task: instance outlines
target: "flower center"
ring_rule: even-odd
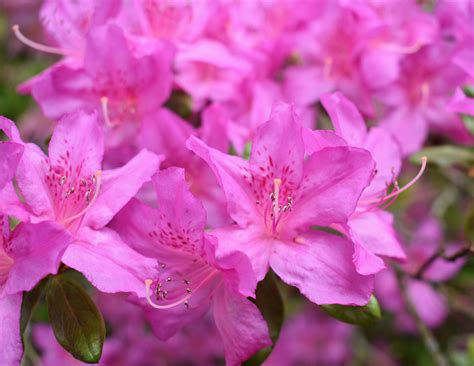
[[[279,178],[275,178],[273,181],[273,190],[270,194],[269,199],[265,204],[264,211],[264,218],[265,226],[270,230],[273,235],[276,235],[278,226],[284,216],[285,217],[292,209],[293,203],[293,199],[290,195],[286,196],[286,202],[281,201],[281,190],[282,180]],[[260,201],[256,201],[257,206],[262,203]]]
[[[56,220],[65,224],[69,225],[77,219],[81,219],[94,203],[100,191],[102,171],[98,171],[93,175],[77,178],[72,177],[70,171],[60,167],[50,168],[46,181],[50,189],[50,192],[55,203],[55,208]]]

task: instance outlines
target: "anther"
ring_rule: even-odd
[[[63,223],[69,222],[78,218],[79,218],[85,214],[95,202],[100,191],[102,170],[101,172],[100,170],[95,173],[95,175],[97,182],[94,194],[92,199],[83,210],[76,214],[63,220]],[[74,192],[74,190],[71,191]],[[87,201],[87,196],[86,199]]]

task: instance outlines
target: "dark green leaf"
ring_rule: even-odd
[[[312,230],[325,232],[326,233],[334,235],[341,237],[345,236],[339,231],[330,227],[313,225],[311,228]]]
[[[347,306],[335,304],[329,305],[321,305],[321,308],[329,315],[339,320],[347,323],[359,325],[364,326],[369,326],[373,324],[378,321],[381,317],[381,311],[377,299],[372,295],[370,299],[368,304],[364,306]]]
[[[48,309],[49,318],[57,340],[62,346],[76,358],[84,362],[91,363],[97,363],[100,359],[105,338],[105,325],[101,314],[85,290],[73,282],[62,274],[51,278],[47,291],[46,298]]]
[[[23,334],[27,326],[32,314],[34,309],[40,298],[44,288],[49,278],[45,278],[37,284],[33,289],[28,292],[23,292],[23,297],[21,311],[20,325],[21,333]]]
[[[415,154],[411,156],[410,160],[414,163],[419,164],[421,163],[421,157],[427,156],[428,160],[428,163],[439,165],[441,167],[448,167],[454,165],[461,165],[468,166],[474,163],[474,149],[472,148],[448,145],[440,146],[430,147],[426,148]]]
[[[472,135],[474,135],[474,117],[469,115],[462,115],[462,120],[466,128],[470,133]]]
[[[264,279],[258,285],[256,291],[256,298],[255,303],[259,309],[267,323],[269,330],[270,336],[274,345],[260,351],[242,365],[249,366],[261,365],[265,359],[269,356],[278,339],[284,319],[284,303],[273,272],[269,271]]]

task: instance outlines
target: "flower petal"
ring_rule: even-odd
[[[100,291],[112,293],[119,292],[132,292],[141,297],[145,297],[145,279],[152,278],[155,271],[157,261],[144,257],[125,244],[115,232],[106,228],[99,230],[93,230],[89,228],[82,228],[77,235],[78,240],[69,246],[63,257],[63,262],[67,265],[83,273],[88,280]]]
[[[228,155],[209,147],[198,138],[191,136],[186,143],[187,147],[204,160],[212,169],[224,191],[227,201],[227,210],[232,218],[244,228],[258,217],[254,198],[250,191],[248,184],[244,180],[244,176],[249,176],[249,169],[248,162],[238,157]]]
[[[299,242],[285,241],[276,242],[270,261],[271,268],[287,283],[298,288],[308,299],[317,304],[366,305],[373,290],[373,276],[363,276],[358,274],[352,261],[353,246],[347,239],[323,233],[308,232],[297,238]]]
[[[84,219],[84,224],[92,227],[98,229],[106,225],[123,206],[135,195],[145,182],[149,181],[151,177],[159,169],[160,160],[158,156],[146,150],[143,150],[129,161],[125,166],[112,170],[107,170],[102,173],[102,180],[99,194],[94,204],[86,213]]]
[[[49,146],[49,152],[50,164],[55,167],[59,165],[77,177],[92,175],[97,171],[101,169],[104,150],[104,138],[102,129],[98,122],[96,113],[88,114],[80,111],[64,116],[57,125],[52,136]]]
[[[19,366],[21,362],[23,354],[23,345],[20,330],[20,319],[22,299],[22,293],[0,297],[0,365]]]
[[[353,103],[340,92],[330,94],[326,94],[321,97],[321,102],[331,118],[331,121],[337,134],[342,137],[352,146],[361,148],[367,133],[367,129],[364,121],[361,115]]]
[[[12,294],[24,291],[29,291],[44,277],[49,274],[53,274],[57,273],[61,260],[61,258],[66,248],[72,241],[71,237],[63,227],[52,222],[45,221],[38,224],[22,223],[17,226],[12,235],[8,249],[8,253],[14,261],[9,273],[8,279],[5,285],[4,291],[8,294]]]
[[[268,327],[263,317],[257,307],[245,297],[238,295],[224,286],[221,290],[216,292],[214,296],[214,318],[223,342],[224,346],[226,365],[230,366],[239,365],[261,349],[272,344],[269,334]]]
[[[294,199],[293,210],[290,214],[285,224],[292,228],[306,228],[313,225],[328,226],[334,223],[345,223],[354,210],[363,190],[370,182],[375,165],[368,151],[350,147],[334,147],[321,150],[316,152],[305,161],[304,176],[298,196]]]

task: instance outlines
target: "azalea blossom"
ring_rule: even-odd
[[[212,235],[204,232],[206,218],[203,206],[189,191],[184,178],[184,171],[178,168],[169,168],[156,174],[153,178],[158,204],[156,210],[133,199],[113,221],[112,226],[130,246],[140,253],[157,261],[157,273],[145,281],[148,302],[142,302],[150,320],[155,334],[162,339],[167,339],[183,326],[193,320],[203,316],[212,305],[214,319],[223,341],[228,365],[238,365],[258,350],[270,344],[267,327],[256,306],[245,297],[254,295],[256,280],[249,260],[243,252],[235,251],[219,257],[217,239]]]
[[[23,291],[28,291],[49,274],[57,274],[62,255],[71,241],[71,236],[58,225],[51,222],[44,222],[36,224],[24,223],[20,224],[10,233],[8,218],[0,214],[0,345],[2,351],[0,355],[0,363],[6,365],[19,366],[23,355],[23,349],[22,336],[20,332],[20,320]]]
[[[275,107],[269,121],[261,126],[253,142],[250,162],[234,156],[229,156],[207,146],[194,136],[188,140],[188,147],[209,164],[218,178],[227,198],[227,208],[230,215],[235,221],[235,225],[213,231],[220,243],[218,251],[224,252],[230,248],[238,248],[248,254],[259,280],[263,279],[270,266],[286,283],[295,286],[312,301],[321,304],[333,303],[361,305],[367,303],[372,287],[372,277],[358,274],[351,260],[353,245],[348,239],[312,230],[311,226],[327,226],[338,223],[345,224],[353,212],[363,189],[369,184],[373,174],[374,163],[369,153],[362,149],[347,147],[326,148],[315,152],[306,159],[303,140],[303,129],[290,105],[280,104]]]
[[[74,236],[74,242],[69,245],[62,259],[65,264],[82,272],[95,286],[104,291],[133,291],[144,295],[141,276],[145,276],[147,267],[150,263],[121,242],[114,232],[104,227],[112,218],[156,171],[159,165],[159,158],[145,149],[141,152],[126,165],[118,169],[101,171],[101,164],[103,153],[103,133],[95,114],[88,114],[80,111],[62,119],[55,129],[49,145],[49,156],[45,155],[37,146],[29,143],[23,143],[16,128],[12,122],[4,119],[0,120],[2,128],[14,143],[21,144],[25,149],[15,174],[21,198],[20,202],[11,183],[0,193],[4,198],[0,204],[1,211],[33,223],[46,222],[54,222],[62,226],[64,231]],[[115,281],[109,281],[112,275]]]

